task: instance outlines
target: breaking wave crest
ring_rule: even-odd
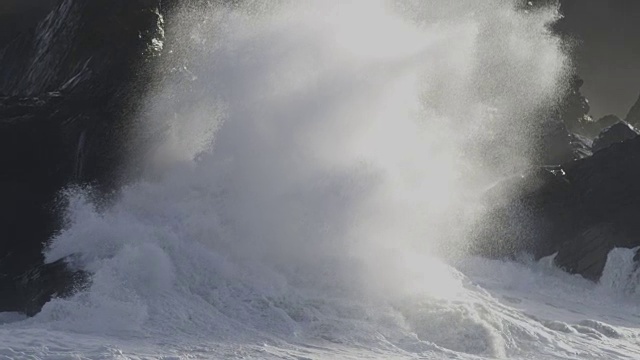
[[[507,346],[489,306],[478,304],[479,295],[463,275],[440,259],[459,248],[478,209],[473,205],[478,192],[496,179],[533,161],[539,111],[557,99],[568,63],[559,41],[549,33],[546,26],[558,16],[552,8],[529,13],[504,0],[462,1],[420,1],[344,0],[263,2],[249,1],[244,6],[185,9],[171,31],[181,34],[159,75],[160,82],[144,115],[145,157],[143,178],[123,188],[109,206],[97,206],[84,190],[69,190],[68,227],[54,238],[45,255],[50,262],[70,255],[74,265],[92,273],[91,286],[69,299],[53,299],[35,319],[52,327],[100,333],[135,334],[141,331],[200,334],[238,341],[257,338],[322,339],[333,343],[371,345],[413,352],[446,351],[503,356]]]

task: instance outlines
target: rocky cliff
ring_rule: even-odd
[[[513,258],[523,253],[530,253],[537,259],[557,253],[555,263],[561,268],[596,281],[602,274],[609,251],[615,247],[633,248],[640,245],[640,185],[640,137],[625,123],[618,123],[603,131],[596,140],[592,156],[558,165],[541,167],[504,181],[486,195],[490,210],[475,234],[471,248],[472,252],[495,258]]]
[[[640,123],[640,98],[623,120],[614,115],[607,115],[596,121],[589,116],[590,104],[579,91],[584,82],[574,77],[564,101],[557,112],[561,123],[553,134],[567,133],[574,152],[574,159],[558,157],[546,158],[546,164],[505,180],[486,193],[487,212],[474,233],[470,247],[471,252],[494,258],[516,258],[526,253],[537,259],[555,254],[555,264],[569,272],[579,274],[591,280],[598,280],[602,274],[609,251],[615,247],[634,248],[640,245],[640,227],[637,221],[640,215],[640,140],[637,136]],[[573,40],[580,20],[574,16],[581,6],[579,0],[553,1],[539,0],[530,3],[543,6],[557,4],[561,12],[570,14],[553,26],[556,32]],[[563,136],[556,135],[548,148],[562,148]],[[559,153],[567,155],[566,150]],[[640,253],[635,260],[640,260]]]
[[[60,264],[43,265],[41,252],[44,244],[61,225],[56,201],[60,190],[70,184],[93,184],[98,191],[107,193],[118,185],[120,167],[125,157],[127,135],[139,101],[147,88],[149,80],[147,66],[143,66],[160,53],[163,39],[162,19],[159,0],[64,0],[58,2],[50,13],[35,26],[22,32],[0,49],[0,196],[0,227],[3,236],[0,245],[0,311],[12,310],[33,313],[53,294],[67,294],[79,275]],[[49,279],[43,287],[43,276]]]

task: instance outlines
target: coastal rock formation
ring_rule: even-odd
[[[633,248],[640,245],[640,189],[640,138],[636,137],[627,141],[614,143],[586,158],[566,163],[560,166],[535,169],[502,183],[487,195],[491,209],[483,221],[485,225],[476,232],[471,252],[494,258],[515,257],[523,253],[530,253],[537,259],[557,253],[555,264],[569,272],[580,274],[588,279],[597,280],[601,276],[609,251],[615,247]]]
[[[0,49],[5,47],[7,43],[22,33],[33,30],[38,24],[57,4],[58,0],[3,0],[0,4]]]
[[[592,151],[596,152],[608,147],[616,143],[624,142],[624,141],[635,138],[638,134],[637,130],[632,127],[624,122],[620,121],[604,129],[594,140],[592,146]]]
[[[626,122],[632,126],[636,128],[640,128],[640,98],[638,98],[638,99],[628,113],[625,119]]]
[[[100,191],[107,193],[118,186],[120,168],[125,161],[127,137],[138,103],[149,86],[148,65],[161,51],[163,38],[162,19],[159,0],[62,0],[34,27],[26,29],[0,49],[0,179],[0,227],[2,234],[0,249],[0,311],[21,311],[33,314],[53,295],[69,294],[80,275],[66,268],[63,263],[43,265],[42,248],[61,224],[56,207],[60,189],[71,184],[90,184]]]
[[[574,156],[570,159],[554,156],[543,158],[542,163],[554,165],[535,167],[503,181],[487,192],[485,201],[488,211],[472,235],[470,249],[472,253],[495,258],[517,258],[524,254],[538,259],[555,254],[554,262],[561,268],[595,281],[601,277],[609,252],[615,247],[634,248],[640,245],[640,226],[636,224],[640,214],[640,142],[637,129],[640,124],[640,98],[623,120],[614,115],[607,115],[594,122],[589,114],[590,104],[580,91],[584,82],[575,76],[568,85],[568,91],[559,108],[557,117],[561,120]],[[574,28],[579,19],[565,17],[551,27],[558,34],[575,40]],[[560,12],[574,14],[582,6],[580,1],[541,1],[531,1],[535,6],[559,5]],[[551,154],[566,154],[561,127],[556,127],[555,138],[547,137],[544,149],[549,149]],[[640,252],[634,260],[640,261]]]

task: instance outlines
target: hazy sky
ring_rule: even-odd
[[[592,116],[596,118],[612,113],[624,118],[640,93],[640,0],[562,0],[565,18],[559,26],[579,41],[574,55],[579,74],[586,81],[582,92],[590,99]]]

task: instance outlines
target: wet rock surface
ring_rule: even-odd
[[[632,248],[640,245],[640,185],[640,138],[636,137],[630,140],[614,144],[597,152],[592,156],[556,167],[540,168],[498,185],[497,189],[517,189],[497,198],[503,201],[493,208],[484,220],[485,226],[474,235],[476,240],[472,246],[472,252],[495,258],[514,258],[523,253],[530,253],[537,259],[557,253],[555,264],[569,272],[580,274],[589,279],[598,280],[602,273],[609,251],[615,247]],[[498,204],[495,200],[491,199],[488,203]]]
[[[35,27],[24,29],[0,50],[0,194],[0,227],[2,234],[0,245],[0,311],[23,311],[31,315],[53,296],[61,296],[71,293],[85,275],[65,265],[65,260],[44,265],[42,251],[48,240],[62,225],[58,199],[63,188],[72,184],[90,184],[106,195],[120,184],[120,171],[125,158],[128,138],[140,99],[148,88],[150,62],[161,53],[164,36],[159,1],[141,0],[61,0]]]
[[[620,121],[604,129],[594,140],[592,146],[592,151],[596,152],[612,145],[618,143],[635,138],[638,134],[637,130],[633,128],[626,123]]]
[[[625,119],[626,122],[632,126],[636,128],[640,128],[640,98],[638,98],[638,99],[628,113]]]
[[[615,247],[633,248],[640,245],[640,226],[637,221],[640,217],[640,140],[637,136],[640,123],[640,98],[623,119],[615,115],[607,115],[595,121],[589,114],[591,106],[581,92],[584,81],[575,75],[568,80],[566,95],[559,105],[555,117],[558,121],[550,121],[543,138],[543,154],[540,162],[547,165],[533,168],[503,181],[486,194],[488,211],[472,236],[471,252],[494,258],[517,258],[524,254],[532,255],[536,259],[556,254],[555,263],[569,272],[579,274],[591,280],[598,280],[602,274],[609,252]],[[554,26],[557,32],[563,34],[567,25],[562,19]],[[553,2],[537,1],[532,4],[547,5]],[[561,11],[569,2],[561,2]],[[640,252],[635,260],[640,261]]]

